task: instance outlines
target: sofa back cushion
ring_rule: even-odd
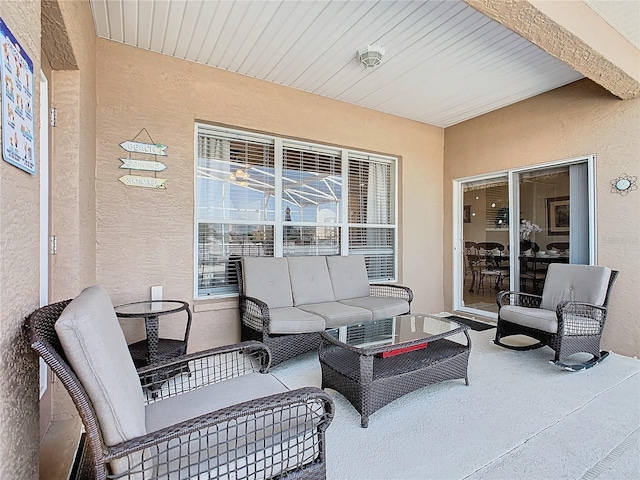
[[[302,257],[288,257],[290,278],[293,296],[294,306],[311,304],[331,301],[335,301],[333,289],[327,266],[326,257],[322,256],[306,256]]]
[[[365,263],[364,256],[360,255],[352,255],[348,256],[330,256],[326,257],[327,264],[335,298],[336,301],[369,296],[369,282]]]
[[[243,257],[242,262],[243,289],[246,296],[253,297],[263,301],[271,308],[289,307],[293,306],[292,291],[289,275],[289,270],[287,258],[261,257]]]
[[[609,267],[567,264],[551,264],[548,269],[543,290],[541,308],[555,311],[556,307],[560,301],[567,300],[584,302],[596,305],[602,305],[605,299],[611,272]]]
[[[108,294],[101,286],[95,285],[84,290],[67,306],[55,324],[55,328],[68,361],[85,389],[95,410],[106,446],[112,446],[138,436],[146,434],[144,400],[141,385],[124,336]]]

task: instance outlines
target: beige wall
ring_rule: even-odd
[[[413,288],[416,295],[415,311],[436,311],[443,307],[442,276],[442,176],[443,130],[433,127],[242,76],[103,40],[97,40],[97,91],[99,107],[97,113],[97,280],[107,288],[115,304],[149,298],[150,285],[164,285],[164,298],[182,299],[193,303],[194,141],[194,124],[196,120],[401,156],[400,170],[401,260],[400,280]],[[160,176],[167,179],[165,191],[123,185],[117,178],[128,172],[119,169],[119,157],[127,155],[119,144],[136,136],[144,127],[156,142],[168,145],[168,156],[162,160],[168,167]],[[239,337],[237,301],[196,302],[190,350],[237,341]],[[129,341],[144,336],[141,322],[122,321]]]
[[[603,341],[603,347],[625,355],[640,355],[640,328],[637,321],[637,313],[640,309],[640,298],[637,294],[637,286],[640,282],[640,216],[640,192],[635,191],[624,197],[611,192],[610,180],[622,173],[638,176],[640,160],[640,99],[621,101],[587,79],[451,127],[445,130],[444,216],[445,220],[444,240],[445,260],[445,305],[452,308],[452,179],[494,171],[593,154],[597,156],[597,195],[598,263],[621,271],[612,295],[610,311]]]
[[[57,110],[57,126],[50,129],[51,135],[50,184],[52,201],[50,222],[51,234],[57,237],[58,253],[50,257],[50,302],[74,297],[84,288],[95,283],[95,246],[96,238],[95,187],[96,129],[95,36],[92,17],[88,2],[74,1],[62,1],[58,3],[60,18],[54,34],[43,34],[43,40],[52,38],[52,45],[45,46],[54,58],[52,63],[60,68],[54,69],[50,79],[51,103]],[[77,412],[67,392],[59,381],[53,384],[53,420],[77,419]],[[43,28],[53,28],[47,23]]]
[[[22,326],[24,316],[37,307],[39,300],[39,175],[31,175],[0,159],[0,236],[1,240],[0,267],[0,406],[0,479],[31,479],[36,477],[38,469],[37,454],[39,436],[38,413],[38,363],[23,337]],[[40,23],[40,4],[36,1],[13,2],[0,0],[0,16],[34,63],[34,90],[35,136],[39,134]],[[36,156],[40,153],[37,145]]]

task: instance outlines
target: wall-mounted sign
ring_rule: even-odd
[[[33,63],[4,23],[0,18],[0,53],[1,57],[0,68],[2,104],[2,154],[5,161],[31,174],[36,174],[33,105]]]
[[[124,163],[119,167],[122,169],[126,169],[146,171],[152,171],[157,172],[165,170],[167,168],[166,165],[160,162],[140,160],[128,158],[119,158]]]
[[[158,189],[165,189],[164,183],[166,182],[166,179],[159,178],[153,177],[148,177],[129,175],[124,175],[118,179],[124,184],[130,186],[137,186]]]
[[[163,156],[167,156],[166,149],[169,148],[165,145],[159,144],[154,144],[144,143],[132,141],[124,141],[120,145],[123,149],[129,152],[149,154]]]
[[[124,175],[118,179],[125,185],[143,187],[157,189],[166,189],[165,185],[166,179],[156,178],[157,172],[164,171],[167,167],[164,163],[157,161],[157,155],[167,157],[166,150],[167,146],[156,142],[152,139],[146,128],[142,128],[140,132],[130,140],[120,143],[120,146],[129,153],[128,158],[119,158],[122,163],[120,169],[130,170],[153,172],[153,177],[149,176],[133,175]],[[144,132],[152,143],[147,143],[135,141]],[[146,160],[150,157],[136,158],[132,158],[132,154],[152,155],[156,158],[152,160]]]

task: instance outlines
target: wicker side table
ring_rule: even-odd
[[[135,367],[139,368],[186,354],[192,316],[188,303],[176,300],[152,300],[131,303],[117,306],[115,308],[116,315],[120,318],[142,318],[145,322],[146,339],[128,345]],[[180,339],[159,338],[159,317],[186,311],[187,316],[184,337]],[[146,379],[145,383],[150,385],[151,391],[159,388],[165,380],[179,373],[186,371],[186,365],[175,371],[169,371],[150,379]]]
[[[381,321],[377,321],[324,331],[319,349],[319,355],[322,371],[322,388],[332,388],[345,396],[361,415],[361,427],[366,428],[371,414],[401,396],[430,384],[452,379],[463,379],[468,386],[467,370],[471,341],[467,331],[469,327],[444,319],[438,319],[423,315],[408,314]],[[446,338],[460,333],[466,335],[466,345]],[[410,332],[417,322],[419,328]],[[403,327],[410,334],[402,334]]]

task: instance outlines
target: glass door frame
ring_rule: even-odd
[[[497,319],[497,314],[463,306],[464,272],[463,203],[464,183],[508,177],[509,203],[509,243],[517,247],[510,250],[510,282],[509,289],[517,291],[519,287],[519,268],[518,257],[519,253],[520,191],[520,174],[530,172],[542,170],[546,168],[571,165],[586,162],[588,171],[589,230],[589,265],[597,265],[597,218],[596,189],[596,156],[592,154],[573,158],[504,170],[473,176],[453,179],[453,243],[452,256],[453,274],[452,278],[453,300],[452,310]]]

